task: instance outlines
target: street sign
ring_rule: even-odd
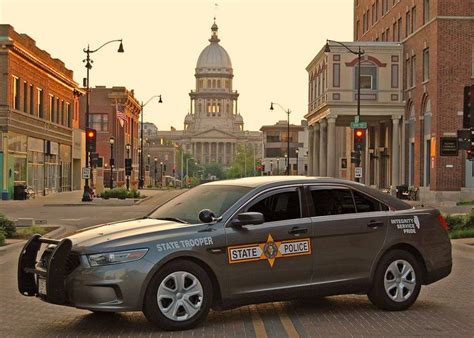
[[[362,167],[355,167],[355,173],[354,177],[357,178],[362,178]]]
[[[82,178],[85,179],[90,179],[90,175],[91,171],[89,167],[83,167],[82,170]]]
[[[353,129],[367,129],[367,122],[351,122],[350,127]]]

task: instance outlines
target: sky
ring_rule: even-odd
[[[146,101],[153,95],[161,94],[164,102],[159,105],[155,99],[144,108],[144,119],[157,125],[160,130],[168,130],[171,126],[182,130],[185,115],[189,112],[189,91],[195,89],[195,68],[200,52],[208,45],[214,16],[219,28],[220,43],[230,55],[234,72],[233,89],[240,93],[238,106],[247,130],[257,130],[263,125],[269,125],[288,118],[282,109],[269,110],[270,102],[278,102],[283,108],[291,110],[291,123],[299,123],[307,112],[307,76],[306,67],[328,39],[343,41],[353,41],[353,0],[91,0],[0,0],[0,23],[12,25],[17,32],[27,34],[35,40],[38,47],[47,51],[55,58],[61,59],[74,73],[74,80],[80,84],[87,73],[82,61],[85,57],[83,50],[89,44],[92,50],[112,39],[123,39],[124,53],[117,53],[118,45],[110,44],[91,56],[94,62],[90,74],[90,85],[121,86],[135,90],[135,97],[140,101]]]

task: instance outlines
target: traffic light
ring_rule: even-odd
[[[361,128],[358,128],[354,129],[354,150],[357,151],[361,151],[365,149],[366,129]]]
[[[96,152],[96,138],[97,134],[95,129],[89,128],[87,128],[86,131],[86,151],[89,152]]]
[[[467,160],[472,161],[473,159],[473,152],[472,148],[467,150],[466,151],[466,156]]]
[[[463,128],[470,128],[474,127],[474,83],[473,85],[464,87],[464,94],[463,115]]]
[[[361,153],[358,151],[354,151],[356,152],[351,152],[351,163],[354,163],[356,167],[360,166],[361,160]]]

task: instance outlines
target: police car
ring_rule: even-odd
[[[178,330],[191,328],[204,320],[210,309],[226,309],[252,303],[292,299],[309,295],[322,296],[353,293],[366,293],[372,303],[383,310],[405,310],[415,302],[422,287],[449,275],[452,267],[451,246],[447,232],[447,224],[438,210],[430,208],[415,209],[399,200],[358,183],[330,178],[290,177],[271,176],[212,182],[196,187],[174,198],[143,218],[90,227],[65,238],[56,240],[35,235],[25,245],[19,258],[18,277],[19,291],[26,296],[35,296],[46,302],[100,312],[143,311],[148,319],[163,329]]]

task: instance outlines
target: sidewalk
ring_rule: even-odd
[[[65,206],[127,206],[141,203],[147,199],[152,197],[165,190],[156,190],[148,189],[146,190],[140,190],[140,194],[147,197],[140,199],[126,199],[122,200],[118,199],[109,199],[107,200],[99,198],[95,198],[90,202],[82,202],[83,191],[81,190],[55,193],[45,196],[39,196],[34,199],[26,200],[16,200],[0,201],[0,203],[11,206],[16,205],[19,207],[52,206],[56,207]]]
[[[474,238],[460,238],[462,239],[457,239],[451,240],[452,245],[453,249],[457,249],[466,252],[474,254]]]

